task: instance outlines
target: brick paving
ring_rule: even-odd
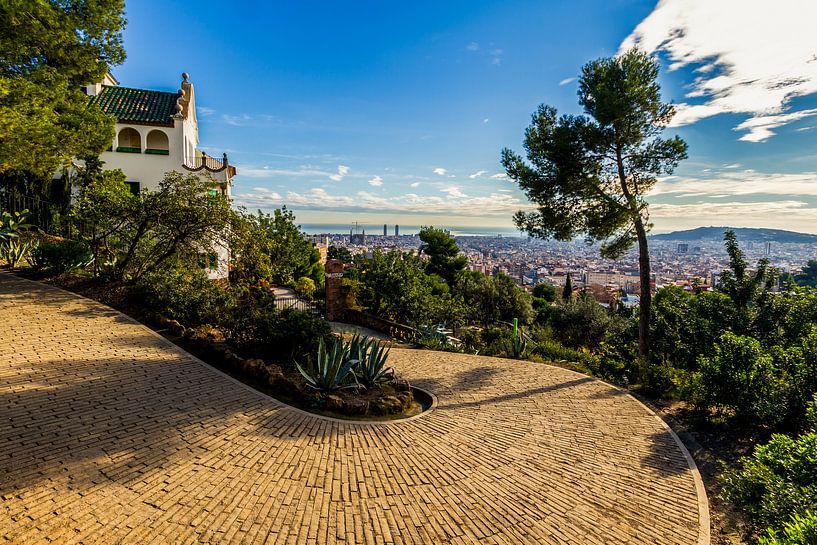
[[[547,365],[419,350],[392,350],[391,362],[406,378],[438,395],[439,406],[416,420],[387,424],[351,424],[327,420],[284,407],[217,372],[132,321],[106,307],[46,286],[0,273],[0,543],[92,543],[471,544],[708,544],[707,501],[684,452],[662,422],[627,394],[593,379]]]

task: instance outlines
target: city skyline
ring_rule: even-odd
[[[678,104],[678,115],[668,134],[680,134],[690,145],[689,157],[670,178],[661,181],[649,197],[655,233],[711,225],[766,227],[817,233],[817,61],[817,38],[804,27],[817,15],[817,7],[804,1],[783,1],[770,10],[762,2],[642,1],[550,3],[543,5],[528,1],[436,4],[425,1],[405,7],[366,4],[353,7],[324,4],[226,9],[206,1],[198,9],[222,16],[193,22],[184,34],[172,30],[188,9],[183,2],[172,0],[162,4],[163,19],[155,19],[156,2],[128,4],[129,25],[124,37],[129,59],[113,72],[125,86],[174,89],[184,69],[196,86],[204,148],[226,149],[238,167],[235,188],[236,204],[266,209],[288,206],[302,223],[360,223],[512,228],[511,215],[528,204],[523,194],[505,178],[498,157],[503,146],[518,150],[531,114],[540,102],[554,105],[563,113],[576,113],[576,76],[583,63],[637,45],[660,56],[664,98]]]

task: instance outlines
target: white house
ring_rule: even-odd
[[[85,91],[91,98],[91,103],[96,105],[103,111],[116,117],[116,133],[111,147],[100,156],[106,168],[123,170],[132,192],[137,193],[143,189],[156,189],[166,172],[172,171],[197,173],[215,182],[210,192],[230,197],[232,180],[236,173],[235,167],[229,164],[226,152],[220,157],[213,157],[198,149],[199,137],[193,84],[189,82],[188,74],[184,73],[180,88],[176,93],[123,87],[109,74],[103,82],[85,86]],[[208,258],[208,275],[212,278],[226,278],[228,274],[228,254],[226,248],[219,248]]]

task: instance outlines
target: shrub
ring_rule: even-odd
[[[32,262],[35,267],[58,275],[63,274],[87,267],[92,261],[92,253],[90,247],[85,241],[77,240],[63,240],[56,242],[43,242],[31,253]]]
[[[320,341],[328,345],[334,340],[329,324],[321,318],[310,313],[290,308],[278,310],[267,304],[250,302],[242,305],[240,312],[233,312],[226,326],[230,341],[240,351],[249,356],[275,361],[283,366],[291,366],[295,360],[303,361],[316,355]]]
[[[551,310],[550,323],[557,338],[564,345],[575,348],[585,347],[593,349],[599,346],[608,334],[620,328],[620,321],[590,297],[579,297],[566,300]]]
[[[770,527],[767,531],[765,535],[760,537],[758,541],[758,545],[800,545],[817,543],[817,516],[814,512],[808,511],[804,516],[793,515],[790,521],[786,523],[779,533]]]
[[[766,445],[757,446],[751,458],[744,458],[738,468],[726,472],[720,479],[723,489],[722,495],[747,514],[754,528],[759,529],[768,525],[775,536],[777,532],[784,532],[793,515],[807,516],[817,511],[817,431],[813,430],[796,438],[783,435],[774,435]],[[811,425],[817,424],[817,395],[811,406]]]
[[[358,365],[359,361],[350,357],[349,348],[341,339],[335,339],[328,350],[325,345],[323,339],[319,339],[317,358],[302,366],[296,362],[295,365],[310,387],[321,392],[331,392],[343,389],[350,389],[359,387],[353,371],[354,367]]]
[[[301,296],[311,298],[316,290],[316,285],[314,280],[308,277],[300,277],[296,283],[294,288],[297,294]]]
[[[690,375],[690,382],[685,389],[691,397],[694,404],[703,409],[714,408],[720,411],[725,409],[740,419],[763,425],[777,425],[786,415],[781,409],[785,402],[785,383],[779,376],[772,357],[764,350],[756,339],[726,332],[716,345],[713,356],[699,358],[699,371]]]
[[[640,361],[638,367],[638,375],[637,379],[640,390],[653,397],[663,397],[674,388],[673,375],[673,369],[667,364],[647,362]]]
[[[146,275],[136,284],[135,294],[149,313],[174,319],[189,327],[193,327],[205,324],[218,325],[223,322],[225,315],[235,311],[235,299],[232,293],[206,277],[203,270],[193,265],[178,264]]]
[[[511,329],[506,327],[491,326],[485,328],[481,333],[481,341],[483,348],[483,354],[491,356],[503,356],[507,354],[508,348],[513,341],[513,333]]]

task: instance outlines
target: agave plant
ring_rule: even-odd
[[[344,389],[359,388],[357,380],[352,370],[359,360],[349,357],[348,347],[339,339],[335,341],[328,351],[322,338],[319,342],[317,361],[309,365],[306,369],[296,362],[295,365],[310,387],[321,392],[329,392]]]
[[[0,241],[0,257],[7,262],[12,269],[15,269],[20,262],[25,258],[27,258],[30,254],[39,244],[35,241],[23,241],[18,238],[9,237],[4,240]]]
[[[9,240],[17,237],[19,232],[25,230],[29,229],[33,226],[26,222],[30,213],[28,209],[18,212],[11,213],[7,211],[3,211],[0,215],[0,240]]]
[[[513,337],[512,341],[510,344],[511,354],[513,358],[520,359],[527,357],[528,348],[527,345],[527,341],[524,337],[520,330],[517,335]]]
[[[391,368],[386,368],[385,365],[388,358],[390,348],[380,344],[376,340],[364,337],[362,344],[363,348],[360,351],[360,358],[358,363],[354,370],[355,375],[360,382],[368,387],[383,383],[393,377],[393,372]]]

